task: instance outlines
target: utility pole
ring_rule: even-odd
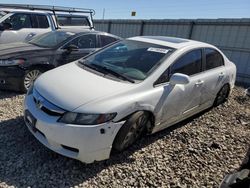
[[[102,28],[104,28],[104,24],[105,12],[105,8],[103,8],[102,23]]]
[[[102,18],[104,21],[105,15],[105,8],[103,8],[103,13]]]

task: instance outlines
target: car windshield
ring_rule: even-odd
[[[7,14],[7,12],[1,11],[0,12],[0,18],[1,18]]]
[[[117,76],[118,74],[122,78],[127,78],[128,81],[133,82],[130,80],[137,81],[141,81],[147,78],[152,71],[165,59],[173,52],[173,48],[168,47],[155,44],[131,40],[123,40],[97,53],[92,55],[85,59],[80,62],[84,65],[95,68],[98,72],[98,70],[112,74]]]
[[[76,34],[75,33],[59,31],[56,31],[52,32],[46,33],[37,37],[36,37],[29,42],[30,43],[41,47],[50,48],[54,48],[68,39],[72,36]]]

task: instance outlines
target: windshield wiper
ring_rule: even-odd
[[[91,63],[91,65],[86,63],[87,62],[83,60],[79,60],[79,62],[82,66],[87,67],[94,70],[98,72],[100,72],[100,69],[94,66],[93,67]],[[105,74],[104,73],[103,70],[101,73]]]
[[[99,65],[97,64],[90,64],[100,69],[104,70],[104,71],[113,75],[119,78],[123,78],[121,79],[128,81],[132,83],[134,83],[136,82],[132,79],[124,75],[112,70],[112,69],[107,68],[109,67]]]

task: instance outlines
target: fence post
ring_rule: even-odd
[[[144,25],[145,23],[142,19],[141,23],[140,32],[140,36],[142,36],[144,32]]]
[[[110,33],[111,29],[111,27],[112,21],[108,21],[108,31],[106,32]]]
[[[188,38],[191,39],[192,39],[193,27],[194,29],[195,22],[193,21],[191,21],[190,25],[191,23],[190,28],[190,29]]]

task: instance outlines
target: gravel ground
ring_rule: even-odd
[[[161,132],[141,139],[133,147],[122,153],[113,155],[109,160],[86,165],[74,160],[59,155],[47,149],[38,142],[29,132],[25,126],[22,117],[22,103],[24,96],[5,92],[0,93],[0,187],[115,187],[129,186],[154,187],[218,187],[224,175],[240,167],[248,149],[250,141],[250,98],[243,98],[243,89],[239,88],[235,88],[228,102],[218,107],[205,112],[193,117],[186,121]]]

